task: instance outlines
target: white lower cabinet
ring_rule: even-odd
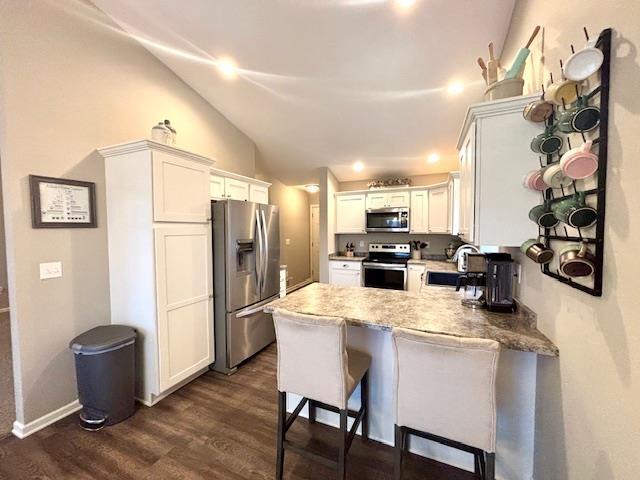
[[[158,342],[160,390],[165,391],[214,362],[213,325],[213,296],[210,224],[201,225],[174,227],[176,226],[154,227],[155,247],[157,310],[158,324]]]
[[[420,290],[421,284],[424,280],[423,279],[423,275],[425,272],[425,266],[416,264],[408,264],[408,273],[407,290],[411,292],[417,292]]]
[[[334,285],[349,286],[361,286],[362,271],[362,266],[361,262],[351,261],[329,261],[330,279],[330,283]]]

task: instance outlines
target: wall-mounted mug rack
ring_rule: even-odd
[[[548,188],[543,192],[543,199],[552,205],[572,197],[580,190],[597,210],[596,223],[588,229],[588,234],[580,228],[572,228],[571,234],[566,226],[562,227],[539,229],[539,236],[546,247],[551,248],[557,253],[562,247],[571,243],[586,244],[593,257],[593,273],[587,277],[573,278],[562,273],[559,268],[548,263],[540,266],[542,273],[572,287],[594,296],[602,296],[606,193],[606,184],[608,145],[609,97],[610,81],[611,52],[612,29],[608,28],[601,32],[594,46],[603,53],[603,60],[598,75],[600,84],[585,96],[588,102],[599,98],[599,108],[600,116],[598,126],[592,131],[596,133],[592,147],[598,151],[598,168],[595,174],[595,188],[580,188],[575,181],[558,189]],[[576,135],[584,141],[588,139],[584,132],[565,133],[565,142],[571,149],[571,136]],[[546,155],[546,162],[541,161],[541,168],[556,163],[558,154]],[[555,112],[547,121],[547,125],[555,125]],[[556,107],[555,111],[563,107],[563,113],[568,108],[563,99],[562,107]],[[585,36],[589,42],[588,31],[584,29]],[[580,93],[576,85],[576,93],[580,98]],[[571,51],[576,53],[572,44]],[[595,136],[590,131],[589,136]]]

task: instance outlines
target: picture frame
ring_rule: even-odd
[[[95,192],[95,183],[84,181],[33,175],[29,175],[32,222],[32,228],[97,228]]]

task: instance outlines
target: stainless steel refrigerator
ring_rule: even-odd
[[[234,200],[212,202],[212,213],[215,309],[214,315],[215,349],[215,363],[211,366],[214,370],[229,374],[235,372],[239,364],[276,340],[272,317],[263,311],[264,306],[279,296],[280,247],[278,207]]]

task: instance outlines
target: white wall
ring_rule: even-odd
[[[88,328],[110,322],[109,293],[104,188],[104,165],[95,148],[149,136],[150,127],[162,118],[170,118],[178,130],[179,146],[217,159],[219,167],[250,175],[254,172],[254,143],[136,42],[112,30],[109,20],[90,5],[67,1],[22,0],[0,2],[0,145],[9,277],[17,420],[24,424],[73,401],[77,397],[72,354],[68,349],[68,341]],[[93,181],[97,186],[97,229],[31,229],[28,174],[43,175]],[[43,282],[38,279],[38,263],[62,260],[64,277]]]
[[[540,480],[633,480],[638,478],[640,469],[640,330],[637,276],[640,269],[640,258],[636,253],[640,236],[640,134],[640,97],[638,93],[640,73],[640,2],[633,0],[520,0],[516,7],[501,64],[508,65],[537,23],[544,27],[544,36],[539,37],[532,46],[534,54],[527,67],[526,83],[529,91],[538,90],[550,70],[559,78],[558,60],[569,55],[571,42],[579,47],[584,44],[583,25],[594,35],[606,27],[614,27],[613,58],[611,82],[609,158],[604,266],[604,292],[601,298],[592,297],[541,275],[539,268],[520,256],[524,268],[519,297],[537,312],[539,328],[560,347],[560,359],[540,358],[538,364],[535,479]]]
[[[328,167],[324,167],[319,171],[320,187],[319,197],[320,201],[320,229],[319,233],[320,239],[319,264],[320,282],[325,283],[329,283],[329,272],[328,255],[336,251],[335,226],[336,205],[335,194],[338,191],[339,183],[334,175]]]

